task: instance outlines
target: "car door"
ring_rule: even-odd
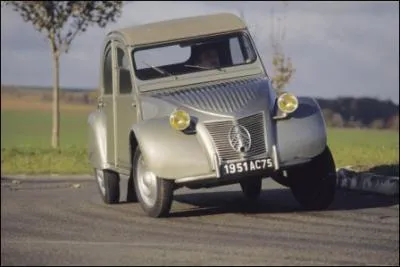
[[[106,119],[107,153],[107,163],[111,166],[115,166],[114,137],[114,94],[115,92],[113,84],[115,83],[115,74],[113,74],[113,50],[113,46],[112,42],[105,48],[103,59],[101,89],[101,94],[98,100],[98,107],[99,111],[103,113]]]
[[[116,99],[116,131],[115,135],[117,138],[116,147],[117,145],[117,167],[126,170],[130,170],[130,155],[129,136],[132,126],[137,120],[136,92],[133,88],[129,56],[127,50],[120,43],[116,43],[115,49],[116,49],[116,59],[117,64],[116,73]]]

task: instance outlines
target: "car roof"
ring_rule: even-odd
[[[109,33],[109,35],[117,34],[122,36],[125,41],[126,45],[139,45],[159,43],[188,38],[211,35],[220,33],[236,31],[246,29],[246,25],[240,18],[233,14],[229,13],[221,13],[217,14],[198,16],[167,20],[124,28],[115,30]]]

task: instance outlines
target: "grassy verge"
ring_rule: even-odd
[[[10,108],[6,109],[2,105],[1,116],[1,174],[88,174],[92,173],[87,154],[87,120],[90,109],[77,106],[75,110],[71,107],[61,112],[61,126],[60,133],[61,149],[57,150],[49,148],[51,137],[51,113],[50,106],[46,109],[21,110],[21,104],[19,109],[10,109],[17,106],[9,104]],[[332,151],[337,167],[351,166],[357,171],[369,171],[380,174],[395,176],[399,176],[399,133],[395,131],[362,130],[350,129],[328,129],[328,144]],[[2,104],[6,102],[2,98]]]
[[[342,167],[351,165],[353,169],[360,171],[367,171],[385,175],[395,176],[399,176],[399,141],[397,132],[385,131],[329,129],[328,134],[328,143],[332,151],[337,167]],[[25,146],[2,148],[1,152],[2,172],[4,174],[91,174],[92,172],[88,159],[86,146],[78,145],[64,147],[58,150],[35,146]],[[83,143],[83,140],[78,140],[79,143]]]
[[[48,148],[19,147],[17,148],[2,148],[1,152],[2,174],[90,174],[91,172],[86,149],[79,147],[68,147],[59,149],[59,150]]]
[[[30,148],[45,149],[49,148],[51,140],[52,118],[51,110],[1,110],[1,148],[13,148],[17,147],[22,149],[26,147]],[[84,148],[87,143],[87,127],[88,112],[83,112],[78,110],[78,111],[61,112],[60,121],[60,144],[64,151],[69,150],[71,146]]]
[[[395,176],[399,176],[399,134],[397,131],[379,130],[336,129],[328,129],[328,144],[332,151],[335,161],[337,167],[352,166],[352,169],[360,171],[370,172],[383,175]]]

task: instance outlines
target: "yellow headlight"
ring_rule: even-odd
[[[283,112],[286,113],[291,113],[295,111],[298,107],[298,101],[297,97],[292,94],[288,93],[284,93],[279,96],[277,101],[279,109]]]
[[[188,113],[182,110],[176,110],[178,111],[174,111],[170,116],[170,124],[172,128],[182,131],[186,129],[190,126],[190,117]]]

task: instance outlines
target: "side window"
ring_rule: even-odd
[[[244,62],[244,57],[241,50],[239,41],[238,37],[236,37],[230,39],[230,48],[232,61],[233,65],[243,64]]]
[[[111,57],[112,53],[111,54],[111,49],[108,49],[106,52],[104,59],[103,76],[104,94],[107,95],[112,94],[112,61]]]
[[[250,40],[247,38],[241,37],[239,40],[240,43],[243,50],[244,58],[246,59],[246,63],[252,62],[252,61],[256,60],[256,56],[257,57],[253,48],[251,48],[252,46]]]
[[[132,85],[129,67],[128,59],[123,49],[117,47],[117,57],[118,67],[119,93],[122,94],[130,94],[132,91]]]
[[[253,52],[249,39],[242,36],[238,37],[235,37],[230,39],[230,44],[231,56],[233,65],[237,65],[242,64],[249,63],[256,59],[256,55]]]

